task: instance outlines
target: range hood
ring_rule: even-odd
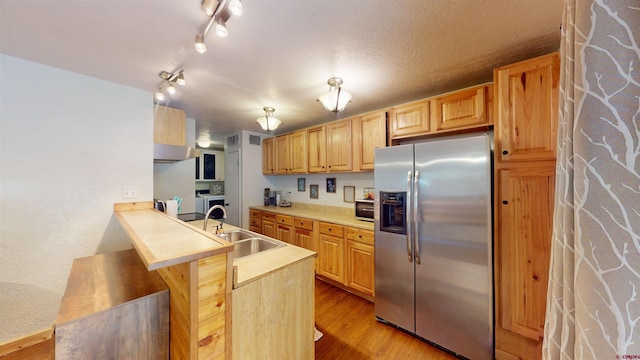
[[[179,146],[166,144],[154,143],[154,162],[159,163],[168,163],[185,160],[197,157],[200,155],[200,151],[194,148],[186,146]]]

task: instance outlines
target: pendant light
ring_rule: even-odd
[[[347,91],[342,89],[341,84],[342,86],[343,80],[338,77],[332,77],[328,79],[327,83],[330,87],[329,92],[322,95],[317,99],[319,100],[327,111],[340,112],[344,110],[348,102],[350,102],[353,96]]]
[[[276,130],[281,123],[281,121],[273,116],[275,109],[272,107],[264,107],[265,116],[257,119],[257,121],[261,127],[265,131],[272,131]]]

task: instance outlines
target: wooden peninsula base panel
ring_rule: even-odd
[[[74,260],[58,317],[55,324],[55,359],[167,359],[169,354],[169,290],[157,273],[148,271],[134,249],[80,258]]]

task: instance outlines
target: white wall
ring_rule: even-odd
[[[151,93],[0,54],[0,325],[0,343],[52,326],[57,314],[69,271],[74,258],[129,248],[131,244],[113,215],[113,203],[122,201],[122,188],[137,190],[137,201],[150,201],[153,195],[153,110]]]
[[[355,186],[355,199],[362,199],[365,186],[373,188],[373,172],[364,172],[362,173],[340,173],[318,174],[290,175],[275,175],[267,176],[271,184],[271,190],[276,190],[281,191],[281,195],[283,196],[290,192],[292,193],[286,198],[293,203],[305,203],[319,205],[327,205],[341,207],[354,208],[354,203],[344,202],[344,186]],[[330,193],[326,192],[326,178],[336,178],[336,193]],[[318,185],[319,190],[318,199],[310,199],[310,184]],[[305,192],[299,192],[297,181],[298,178],[305,178]],[[259,200],[249,205],[262,205],[262,196]]]

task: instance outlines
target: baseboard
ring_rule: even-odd
[[[5,355],[19,350],[42,342],[51,339],[53,335],[53,328],[48,328],[14,339],[8,341],[0,344],[0,357]]]

